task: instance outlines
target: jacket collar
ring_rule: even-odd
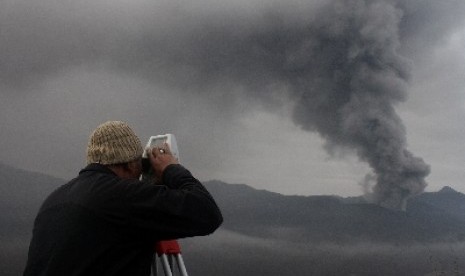
[[[87,172],[97,172],[111,174],[116,175],[113,171],[106,166],[98,163],[91,163],[81,170],[79,173],[80,174]]]

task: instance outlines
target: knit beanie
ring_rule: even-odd
[[[140,140],[129,126],[125,122],[117,121],[109,121],[100,125],[94,130],[89,139],[87,150],[87,164],[96,163],[107,165],[125,163],[135,160],[142,156],[143,150]]]

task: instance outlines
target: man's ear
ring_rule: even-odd
[[[142,164],[141,160],[134,160],[136,161],[132,161],[125,164],[126,165],[125,168],[127,171],[129,173],[135,177],[138,177],[142,172]]]
[[[131,161],[133,162],[129,162],[125,164],[125,169],[132,172],[133,171],[137,169],[137,166],[135,161]]]
[[[124,171],[129,172],[131,170],[130,165],[131,167],[130,162],[127,163],[125,163],[121,164],[121,167]]]

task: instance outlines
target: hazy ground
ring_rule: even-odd
[[[303,244],[272,240],[252,238],[227,231],[220,231],[210,237],[189,239],[182,242],[186,264],[192,275],[412,275],[465,275],[465,243],[443,244],[426,244],[404,245],[361,243],[348,245],[336,244]]]

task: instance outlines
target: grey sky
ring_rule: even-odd
[[[1,141],[0,162],[65,178],[73,177],[84,164],[84,153],[89,133],[101,122],[112,119],[126,120],[144,141],[150,135],[170,132],[176,134],[183,163],[202,180],[217,179],[233,183],[245,183],[255,187],[287,194],[324,194],[357,195],[363,193],[359,184],[370,170],[367,164],[359,161],[353,147],[333,147],[332,156],[322,147],[329,142],[317,133],[303,130],[313,127],[296,119],[295,107],[301,103],[295,92],[298,72],[283,68],[283,64],[299,69],[305,61],[306,53],[295,49],[307,37],[310,42],[321,34],[335,33],[339,42],[346,24],[342,17],[359,13],[365,25],[377,38],[389,35],[393,37],[392,43],[400,43],[396,53],[401,56],[409,75],[406,84],[407,100],[391,102],[406,128],[407,149],[431,166],[427,190],[436,190],[445,184],[465,193],[464,147],[462,142],[465,136],[462,120],[465,114],[465,30],[463,1],[375,1],[376,7],[361,1],[198,1],[94,1],[61,2],[47,1],[3,1],[0,5],[0,91]],[[327,66],[322,52],[314,52],[313,64]],[[312,77],[311,85],[319,85]],[[310,76],[323,76],[306,72]]]

